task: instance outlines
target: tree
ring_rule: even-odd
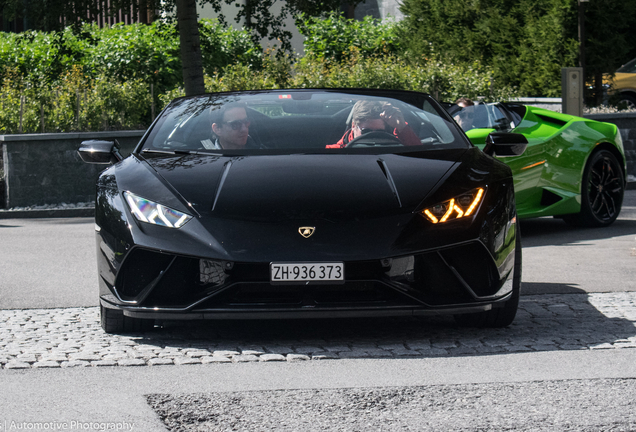
[[[440,58],[447,62],[479,62],[493,69],[493,79],[499,84],[517,86],[523,94],[540,96],[555,96],[560,93],[560,67],[573,66],[576,56],[576,17],[575,0],[404,0],[401,10],[405,15],[401,37],[401,43],[407,50],[409,57],[421,62],[431,57]]]
[[[521,93],[530,96],[561,96],[561,68],[578,65],[577,0],[404,0],[402,10],[405,15],[401,42],[407,49],[411,58],[422,61],[431,56],[438,56],[449,62],[465,62],[478,61],[494,69],[494,79],[499,83],[518,87]],[[612,73],[621,65],[636,55],[636,27],[630,24],[636,21],[636,2],[620,0],[591,0],[586,5],[586,82],[595,82],[596,103],[602,102],[602,74]]]
[[[203,73],[203,65],[200,42],[200,38],[197,15],[196,0],[177,0],[176,4],[178,25],[180,41],[180,51],[185,91],[187,96],[201,94],[205,93]]]
[[[63,0],[0,0],[0,9],[8,19],[26,16],[35,29],[58,31],[71,24],[96,21],[98,17],[117,14],[121,10],[129,10],[143,22],[147,11],[158,11],[173,20],[176,13],[179,28],[184,82],[187,96],[203,92],[203,70],[201,56],[199,30],[197,22],[197,0],[110,0],[110,8],[106,9],[105,2],[90,0],[77,0],[70,2]],[[344,3],[340,0],[244,0],[235,19],[237,23],[244,19],[244,25],[252,34],[252,39],[258,43],[263,37],[278,40],[282,49],[286,51],[291,50],[291,33],[285,29],[284,20],[290,16],[298,16],[301,12],[313,17],[326,12],[339,10],[346,5],[354,7],[363,0],[350,0]],[[223,3],[230,5],[236,0],[198,0],[200,5],[210,4],[219,15],[219,21],[226,25],[226,17],[221,14],[221,7]],[[282,5],[278,15],[272,13],[275,2]]]
[[[602,2],[592,1],[587,4],[585,12],[586,29],[585,52],[586,68],[585,66],[586,81],[595,83],[592,98],[592,104],[599,105],[603,103],[603,74],[613,74],[616,69],[631,59],[636,56],[636,27],[632,26],[636,19],[636,2],[619,0],[606,0]]]

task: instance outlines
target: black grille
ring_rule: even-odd
[[[499,287],[498,273],[490,254],[481,243],[476,242],[451,248],[404,257],[384,260],[385,268],[379,260],[345,262],[345,284],[270,285],[269,263],[232,263],[166,254],[140,249],[133,250],[125,260],[117,278],[115,289],[123,300],[134,300],[142,307],[185,308],[207,298],[203,303],[197,304],[197,309],[214,308],[247,308],[275,307],[290,308],[416,306],[424,304],[435,306],[472,303],[478,301],[471,292],[480,297],[495,294]]]
[[[347,306],[356,307],[392,306],[417,305],[415,301],[401,295],[392,288],[380,282],[374,281],[356,281],[345,284],[313,285],[271,285],[267,283],[238,283],[222,293],[201,304],[199,308],[253,308],[270,307],[291,308],[314,307],[342,307]]]

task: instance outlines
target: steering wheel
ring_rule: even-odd
[[[346,148],[353,147],[364,147],[387,146],[403,146],[402,142],[397,137],[391,133],[379,130],[375,130],[361,135],[352,140],[345,146]]]

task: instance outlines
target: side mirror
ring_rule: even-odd
[[[100,140],[89,140],[82,142],[78,150],[78,154],[84,162],[94,164],[112,164],[121,161],[123,158],[120,153],[120,147],[117,140],[110,141]]]
[[[528,142],[525,136],[517,133],[497,132],[493,132],[488,135],[486,139],[486,145],[483,152],[491,156],[495,155],[497,156],[504,157],[519,156],[525,152]]]

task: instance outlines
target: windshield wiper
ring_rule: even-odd
[[[181,150],[162,150],[146,149],[142,149],[142,153],[169,154],[167,155],[218,155],[218,153],[212,153],[195,151]]]

